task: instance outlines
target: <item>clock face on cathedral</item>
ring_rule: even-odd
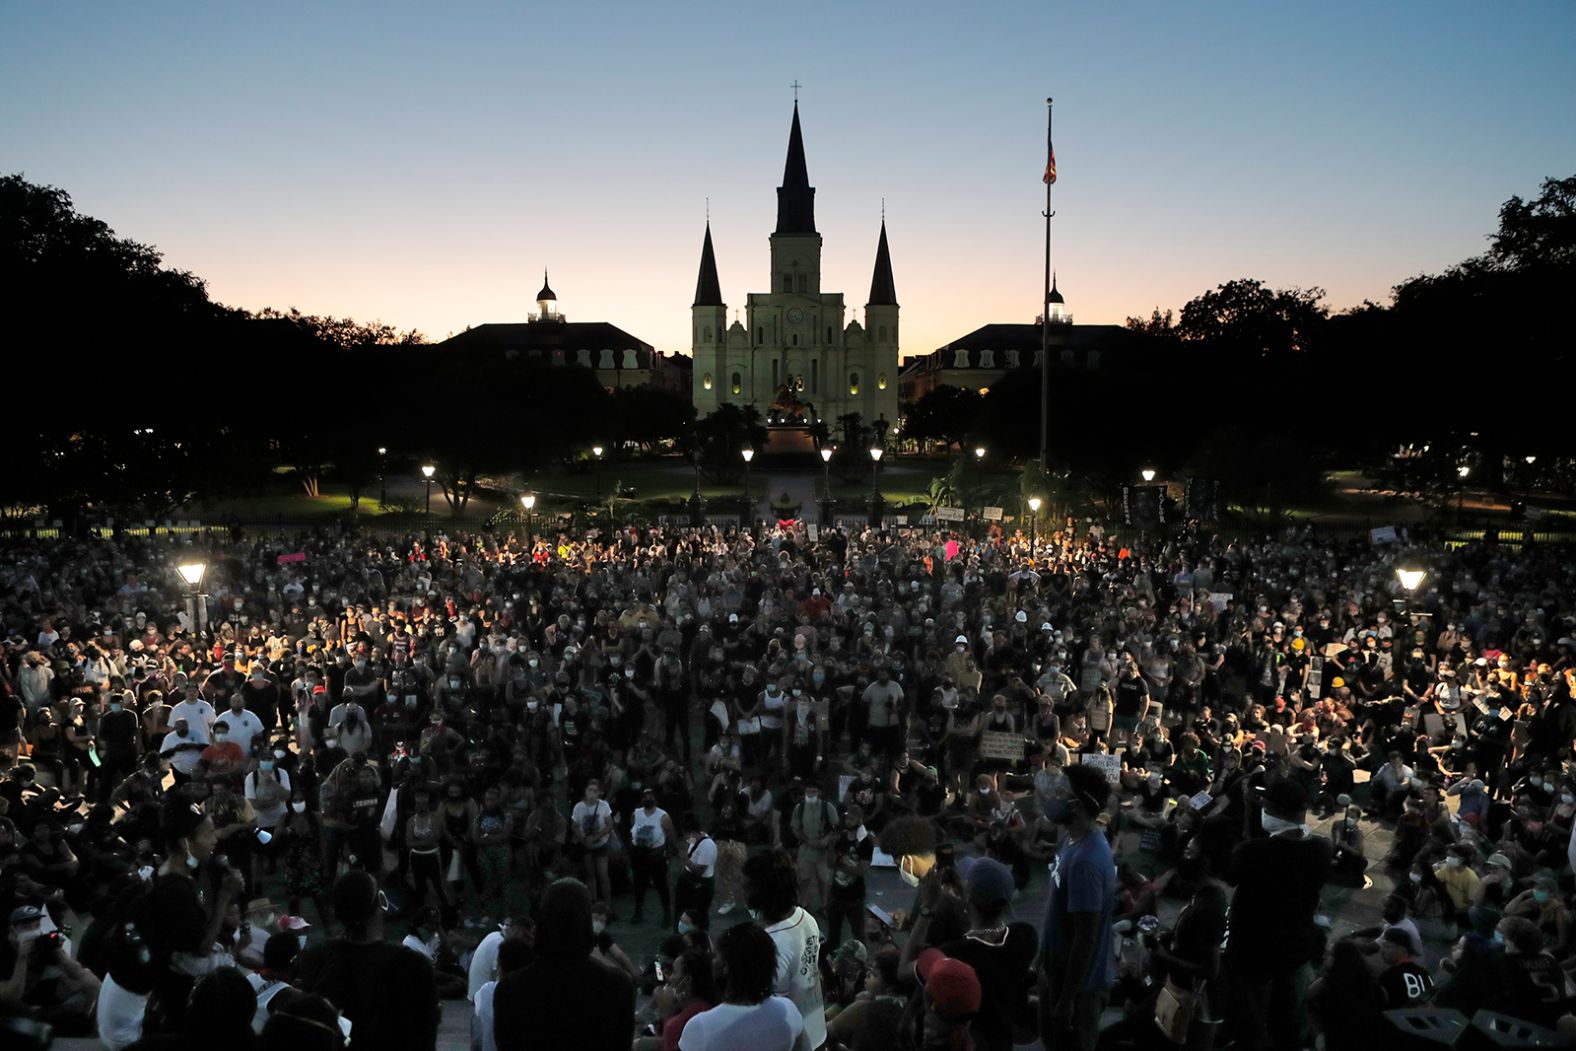
[[[814,223],[814,189],[809,183],[799,116],[795,107],[782,186],[778,190],[777,225],[770,238],[771,264],[764,292],[749,295],[743,318],[730,325],[720,286],[709,224],[703,241],[701,264],[692,311],[693,403],[702,418],[726,403],[755,406],[770,423],[792,427],[857,413],[865,423],[895,426],[898,418],[899,368],[898,308],[884,223],[880,227],[869,297],[862,312],[848,310],[842,293],[822,291],[821,282],[822,239]]]

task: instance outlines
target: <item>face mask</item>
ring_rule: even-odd
[[[818,804],[820,798],[818,794],[806,794],[804,798],[806,804],[812,806]]]
[[[270,760],[263,760],[259,762],[259,769],[264,772],[271,772],[274,768],[274,763]]]
[[[1451,856],[1446,859],[1446,866],[1453,869],[1460,869],[1464,864],[1464,860],[1459,857]]]
[[[598,919],[594,919],[592,922],[592,929],[594,934],[600,936],[604,931],[606,926],[605,921]]]
[[[303,935],[298,936],[298,944],[300,949],[304,950],[307,944],[308,936],[303,934]]]
[[[1503,946],[1505,943],[1505,938],[1503,932],[1497,929],[1493,933],[1493,939],[1496,944]]]
[[[1551,895],[1549,891],[1537,890],[1534,893],[1534,899],[1539,903],[1545,903],[1550,900]]]
[[[681,920],[677,925],[677,931],[682,935],[688,935],[693,933],[698,929],[694,924]]]
[[[122,704],[119,702],[111,702],[109,705],[109,711],[112,713],[119,713],[122,709]]]
[[[1415,884],[1419,884],[1422,882],[1423,878],[1422,874],[1414,872],[1409,874],[1409,880]]]
[[[150,865],[145,865],[138,868],[137,874],[143,881],[151,881],[154,873],[154,868]]]
[[[186,859],[186,863],[189,869],[195,870],[199,866],[200,862],[195,857],[188,853]]]
[[[276,759],[282,759],[286,757],[287,753],[285,749],[274,749],[274,755]]]
[[[753,908],[749,908],[747,911],[752,921],[758,921],[761,915],[760,910]],[[917,880],[915,885],[917,886]]]
[[[1305,828],[1303,824],[1279,818],[1266,812],[1261,812],[1261,826],[1267,834],[1272,835],[1282,832]]]
[[[364,670],[367,665],[367,661],[363,659],[358,659],[355,663],[355,667],[359,670]]]
[[[295,801],[290,804],[291,810],[295,813],[303,813],[307,810],[307,805],[305,801]]]
[[[225,732],[221,731],[214,734],[214,741],[217,743],[224,743],[229,735]]]

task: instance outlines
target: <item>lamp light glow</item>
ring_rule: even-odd
[[[194,588],[199,587],[205,574],[206,568],[206,563],[202,562],[182,563],[176,568],[186,584]]]

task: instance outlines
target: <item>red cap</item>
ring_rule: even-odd
[[[945,1017],[961,1017],[976,1014],[981,1006],[982,990],[976,971],[968,964],[945,956],[940,949],[931,947],[923,951],[916,960],[915,967],[916,976],[925,989],[936,1012]]]

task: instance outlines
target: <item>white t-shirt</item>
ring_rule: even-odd
[[[789,998],[799,1010],[810,1048],[818,1048],[826,1039],[825,1009],[819,966],[821,935],[816,919],[801,907],[797,907],[784,921],[765,927],[778,949],[778,964],[774,992]]]
[[[611,809],[606,800],[599,799],[593,808],[584,801],[578,802],[573,809],[571,819],[586,837],[585,842],[588,847],[597,847],[606,845],[611,828]]]
[[[714,878],[718,851],[716,843],[710,836],[705,836],[686,851],[687,860],[694,863],[703,865],[705,870],[700,874],[702,878]]]
[[[206,746],[206,734],[200,736],[197,732],[188,730],[188,736],[183,738],[173,731],[165,736],[160,746],[160,753],[169,759],[172,768],[184,775],[191,775],[201,759],[201,748]],[[197,744],[201,747],[178,749],[180,745]]]
[[[167,724],[173,728],[176,723],[183,719],[187,721],[190,735],[195,740],[204,744],[210,743],[210,729],[216,717],[215,709],[205,700],[198,700],[194,702],[183,700],[172,706]]]
[[[723,1004],[694,1016],[686,1023],[679,1041],[680,1051],[808,1051],[816,1046],[809,1041],[804,1021],[794,1003],[781,996],[772,996],[757,1005]]]
[[[251,756],[253,744],[266,733],[265,728],[256,714],[243,708],[241,712],[227,711],[220,717],[227,725],[227,740],[238,745],[246,756]]]
[[[500,948],[504,937],[501,931],[495,930],[484,937],[473,952],[468,970],[468,1000],[476,1001],[478,991],[485,985],[493,980]]]
[[[100,1041],[108,1051],[117,1051],[140,1040],[142,1036],[143,1022],[148,996],[133,993],[118,985],[111,976],[106,975],[102,983],[97,1006],[97,1021]]]
[[[288,983],[275,981],[271,982],[256,973],[247,975],[247,980],[257,997],[257,1006],[253,1021],[253,1031],[260,1035],[269,1015],[269,1009],[272,999],[282,990],[289,987]]]
[[[495,1033],[494,996],[497,984],[497,980],[488,980],[474,995],[473,1039],[472,1044],[474,1051],[497,1051],[497,1046]]]

